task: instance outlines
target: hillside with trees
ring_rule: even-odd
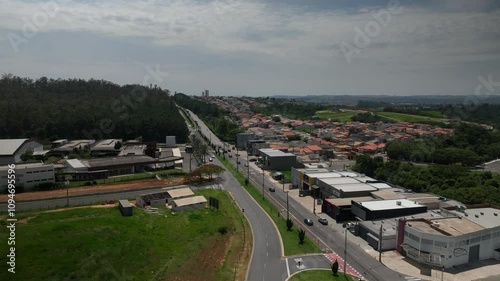
[[[353,170],[392,184],[413,190],[415,192],[429,192],[457,200],[466,204],[476,204],[483,203],[500,204],[500,175],[492,173],[488,171],[471,171],[466,167],[458,165],[417,165],[407,162],[390,160],[384,163],[381,157],[372,158],[369,156],[362,155],[357,158],[356,163],[353,167]]]
[[[178,142],[186,142],[189,132],[185,123],[167,90],[156,87],[146,87],[138,85],[127,85],[121,86],[105,80],[61,79],[54,80],[43,77],[35,80],[4,74],[0,80],[0,138],[37,138],[44,141],[50,141],[62,138],[74,139],[83,138],[97,139],[110,138],[135,139],[141,136],[144,141],[157,141],[164,142],[167,135],[175,135]]]
[[[407,141],[393,141],[387,145],[387,154],[390,159],[441,164],[460,164],[464,166],[474,166],[495,159],[500,158],[500,132],[496,130],[490,130],[473,124],[462,123],[455,127],[454,134],[446,136],[439,135],[426,139],[418,139]]]

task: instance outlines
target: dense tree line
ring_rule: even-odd
[[[439,135],[424,139],[418,139],[407,141],[394,141],[388,144],[387,149],[387,153],[388,157],[394,160],[402,160],[416,162],[422,162],[442,164],[455,164],[459,163],[465,166],[473,166],[495,159],[500,158],[500,132],[495,130],[490,130],[473,124],[462,123],[455,127],[454,134],[447,136]]]
[[[44,77],[35,80],[4,74],[0,80],[0,138],[10,138],[33,137],[42,140],[89,138],[93,139],[112,138],[134,139],[140,137],[145,141],[159,141],[164,142],[167,135],[175,135],[180,143],[187,140],[188,130],[172,99],[169,95],[169,91],[156,87],[145,87],[138,85],[127,85],[121,86],[104,80],[60,79],[55,80]]]
[[[294,119],[311,119],[312,115],[313,117],[317,111],[325,110],[329,108],[320,104],[295,101],[295,100],[276,98],[257,98],[256,100],[260,103],[266,106],[253,106],[249,109],[256,113],[261,113],[268,116],[275,115],[279,115]]]
[[[418,165],[407,162],[390,160],[384,163],[380,157],[359,156],[356,161],[353,170],[373,177],[379,180],[385,181],[395,185],[410,189],[416,192],[429,192],[457,200],[466,204],[478,204],[483,203],[500,204],[500,175],[492,173],[488,171],[481,172],[471,171],[466,167],[454,165]]]
[[[355,122],[370,123],[382,122],[387,123],[391,123],[395,122],[387,118],[385,118],[377,114],[375,114],[368,112],[364,112],[366,113],[359,113],[351,117],[351,120]]]

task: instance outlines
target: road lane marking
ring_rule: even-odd
[[[290,277],[290,271],[289,267],[288,258],[286,258],[286,262],[287,272],[287,277]]]

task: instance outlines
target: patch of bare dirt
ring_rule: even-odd
[[[109,192],[122,190],[137,189],[147,188],[153,186],[171,186],[183,184],[185,178],[173,178],[175,179],[142,181],[136,182],[124,183],[103,185],[89,186],[74,188],[70,188],[68,191],[69,196],[73,196],[89,194],[96,194]],[[28,192],[16,194],[16,200],[18,201],[42,199],[55,198],[63,198],[67,196],[67,189],[60,189],[58,190],[44,191]],[[8,198],[6,193],[5,194],[0,195],[0,202],[7,202]]]

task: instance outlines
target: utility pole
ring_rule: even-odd
[[[315,202],[316,204],[315,200],[314,195],[312,195],[313,201],[313,214],[316,214],[315,209]]]
[[[286,192],[287,196],[287,222],[289,219],[289,194],[288,196],[289,191]]]
[[[344,254],[344,261],[343,272],[345,276],[346,273],[346,268],[347,252],[347,234],[348,228],[347,223],[343,223],[345,224],[345,237]]]
[[[443,264],[442,269],[441,281],[445,280],[444,279],[444,269],[445,269]]]
[[[249,180],[249,165],[248,154],[247,157],[247,180]]]
[[[67,206],[69,206],[69,181],[66,181],[67,190],[67,194],[66,199],[67,197]]]
[[[239,156],[238,149],[236,146],[236,164],[237,172],[239,172]]]
[[[285,174],[283,170],[282,177],[282,185],[283,191],[284,193],[285,181]]]
[[[264,185],[265,187],[264,179],[265,173],[264,175],[264,170],[262,167],[262,196],[264,200],[264,187],[265,189]]]
[[[378,248],[379,252],[379,262],[381,262],[382,247],[383,233],[383,224],[381,221],[379,236],[379,244]]]

